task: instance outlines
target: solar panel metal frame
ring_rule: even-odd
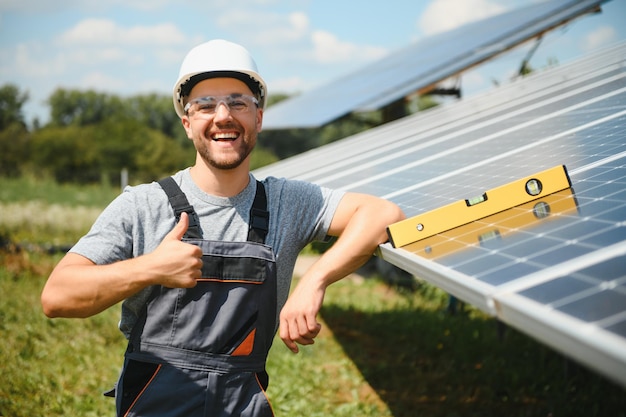
[[[318,127],[352,112],[376,110],[417,91],[424,93],[439,83],[497,55],[587,13],[599,10],[600,5],[608,0],[553,0],[533,5],[467,25],[457,29],[421,40],[358,71],[347,75],[325,85],[279,103],[267,109],[264,119],[265,130],[277,129]]]
[[[471,99],[466,99],[405,118],[255,171],[257,177],[272,175],[312,181],[322,185],[358,192],[371,183],[389,181],[389,186],[373,194],[401,203],[402,199],[438,183],[446,184],[446,178],[458,171],[476,180],[481,189],[488,189],[503,178],[480,172],[492,158],[496,165],[506,157],[517,158],[544,142],[569,143],[571,135],[587,133],[590,141],[603,135],[622,135],[605,138],[619,144],[617,152],[601,145],[592,159],[579,158],[569,169],[574,191],[582,190],[582,208],[602,203],[604,195],[585,194],[585,184],[596,184],[599,191],[612,187],[614,193],[605,206],[616,204],[618,208],[606,222],[607,229],[621,234],[607,247],[589,247],[580,255],[575,254],[553,266],[544,267],[499,283],[486,282],[453,265],[427,259],[403,249],[394,249],[388,244],[381,245],[379,255],[387,261],[433,284],[585,364],[626,387],[626,337],[608,330],[613,324],[626,324],[626,305],[617,307],[619,313],[597,322],[586,322],[562,311],[558,307],[538,302],[523,294],[552,282],[556,283],[587,268],[626,259],[626,216],[622,202],[626,199],[626,142],[620,123],[612,133],[598,129],[626,121],[626,42],[603,50],[570,64],[560,66]],[[498,144],[494,138],[512,136],[521,129],[543,123],[543,119],[550,131],[528,143],[520,143],[518,148],[509,150],[507,155],[487,155],[484,160],[467,165],[455,165],[463,162],[454,156],[470,146],[462,140],[485,131],[474,142]],[[404,166],[393,166],[394,162],[416,150],[443,149],[455,140],[458,146],[430,155],[428,160],[412,163],[435,167],[453,157],[447,166],[450,172],[433,178],[404,178],[409,182],[395,183],[411,170]],[[626,276],[616,280],[593,284],[596,292],[603,288],[622,296],[626,293]],[[437,207],[435,203],[421,202],[419,206],[403,206],[408,217]],[[447,190],[432,198],[438,203],[464,198],[468,195],[454,195]],[[590,177],[594,172],[607,170],[605,183]],[[558,116],[575,119],[574,127],[559,124]],[[533,111],[538,111],[553,105],[550,114],[530,117]],[[515,169],[538,171],[531,162]],[[584,220],[567,214],[562,219],[574,218],[582,225]],[[493,255],[484,252],[485,263]],[[573,234],[571,240],[575,243],[578,235]],[[477,194],[472,188],[470,196]]]

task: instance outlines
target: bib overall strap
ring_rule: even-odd
[[[248,241],[259,243],[264,243],[269,229],[269,213],[267,210],[267,199],[264,184],[257,180],[256,194],[253,203],[250,213],[250,217],[248,237]]]
[[[182,212],[188,213],[189,219],[189,226],[184,236],[186,238],[202,239],[202,235],[198,217],[193,207],[188,201],[185,195],[172,177],[168,177],[160,180],[158,182],[168,196],[171,205],[175,212],[176,224],[180,219]]]
[[[182,212],[187,212],[189,216],[189,226],[184,238],[201,239],[202,235],[197,214],[176,182],[171,176],[160,180],[158,182],[168,196],[169,201],[175,212],[176,222],[180,221],[180,216]],[[257,180],[256,194],[250,212],[250,221],[247,241],[264,244],[269,228],[269,213],[267,210],[267,199],[263,183]]]

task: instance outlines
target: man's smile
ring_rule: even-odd
[[[239,136],[239,133],[235,132],[219,132],[211,135],[211,139],[215,141],[232,141],[236,140]]]

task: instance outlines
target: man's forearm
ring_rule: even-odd
[[[295,353],[299,350],[297,344],[308,345],[312,343],[322,327],[316,318],[322,304],[328,286],[353,272],[365,263],[379,245],[387,240],[386,226],[404,218],[402,211],[395,205],[386,201],[364,196],[351,195],[336,215],[330,230],[338,232],[340,236],[336,243],[317,260],[305,273],[287,301],[280,314],[280,336],[287,347]]]
[[[41,300],[44,313],[49,317],[83,318],[97,314],[136,293],[148,285],[148,280],[142,281],[143,277],[136,259],[118,262],[110,265],[96,265],[87,259],[75,254],[68,254],[59,264],[51,274],[42,293]]]
[[[386,227],[390,224],[406,218],[401,210],[393,204],[383,200],[376,204],[370,204],[359,207],[351,217],[335,244],[323,254],[305,275],[310,275],[322,279],[325,287],[350,274],[366,263],[380,244],[388,240]]]
[[[184,212],[180,220],[153,252],[138,257],[120,261],[107,265],[96,265],[88,259],[78,254],[69,253],[59,263],[50,276],[42,293],[41,301],[45,314],[50,317],[87,317],[98,313],[151,285],[161,285],[173,288],[189,288],[195,286],[201,275],[202,261],[202,251],[199,247],[181,241],[188,227],[188,216]]]

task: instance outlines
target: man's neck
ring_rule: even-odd
[[[240,166],[234,169],[229,170],[225,170],[209,167],[203,163],[196,163],[190,170],[190,175],[197,186],[202,190],[208,194],[221,197],[232,197],[240,193],[245,189],[249,182],[249,172],[247,164],[245,162]]]

